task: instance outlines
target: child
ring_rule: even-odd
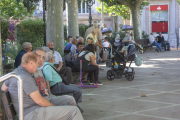
[[[108,37],[105,37],[104,40],[103,47],[109,47]]]

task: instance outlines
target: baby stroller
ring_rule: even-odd
[[[108,70],[107,73],[107,79],[111,81],[115,79],[116,78],[121,78],[123,74],[128,79],[126,80],[132,81],[134,79],[134,75],[135,73],[134,68],[131,67],[131,63],[135,60],[136,54],[135,55],[136,48],[135,50],[135,45],[131,44],[127,45],[129,46],[124,46],[124,47],[121,51],[120,45],[117,50],[116,50],[112,48],[111,49],[110,55],[111,53],[111,58],[106,64],[106,66],[111,67],[111,70]],[[130,62],[129,66],[126,66],[126,64],[129,60]],[[115,60],[116,62],[117,65],[115,65]]]

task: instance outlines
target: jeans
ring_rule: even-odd
[[[161,42],[161,44],[163,44],[165,50],[171,50],[170,49],[170,43],[168,42]],[[166,48],[167,45],[167,49]]]
[[[94,65],[90,65],[88,70],[84,70],[84,72],[88,72],[89,73],[88,77],[89,76],[91,81],[92,81],[94,77],[96,82],[97,80],[98,82],[99,69],[99,67]],[[94,76],[93,77],[93,75],[94,75]]]
[[[161,51],[162,51],[161,47],[161,43],[158,43],[155,41],[151,44],[157,46],[157,48]]]
[[[73,93],[73,96],[76,101],[76,103],[81,102],[82,102],[82,90],[80,86],[78,85],[72,84],[66,85],[62,82],[60,82],[56,83],[54,86],[53,84],[53,88],[51,85],[51,90],[52,94],[56,95],[60,94]]]

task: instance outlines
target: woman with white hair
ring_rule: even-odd
[[[76,103],[83,101],[82,100],[82,91],[80,86],[72,84],[67,85],[63,82],[61,77],[55,69],[54,64],[55,59],[53,54],[51,52],[47,52],[45,56],[45,62],[43,66],[43,69],[42,69],[45,79],[47,83],[48,87],[50,87],[51,93],[55,95],[58,94],[74,93],[73,94],[74,99],[75,97]]]
[[[121,38],[120,40],[120,35],[118,34],[117,33],[114,44],[114,48],[117,49],[117,48],[120,44]]]

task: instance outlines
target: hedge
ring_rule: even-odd
[[[33,19],[27,19],[29,20],[22,21],[20,24],[16,25],[17,31],[17,43],[21,44],[21,45],[25,42],[31,42],[33,46],[33,48],[40,47],[44,46],[44,33],[43,20],[41,19],[31,20]]]

